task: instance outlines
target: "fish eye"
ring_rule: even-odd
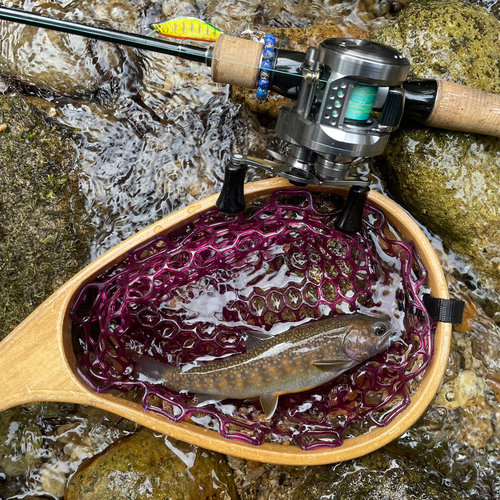
[[[375,335],[380,336],[384,335],[387,331],[387,326],[383,323],[376,323],[373,328],[373,329]]]

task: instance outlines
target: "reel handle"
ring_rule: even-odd
[[[216,206],[222,213],[240,213],[244,211],[245,207],[244,190],[245,178],[247,170],[247,165],[236,165],[231,162],[226,165],[223,184],[218,200],[217,198]]]
[[[244,190],[245,178],[248,166],[241,164],[235,164],[231,162],[226,165],[223,185],[219,196],[216,202],[216,206],[218,210],[224,213],[240,213],[244,211],[245,207]],[[352,233],[359,232],[362,228],[362,221],[363,211],[370,189],[368,186],[352,185],[349,190],[348,196],[343,208],[334,224],[336,229],[345,233]]]
[[[347,199],[342,210],[334,224],[334,227],[338,230],[345,233],[354,233],[359,232],[362,228],[362,221],[363,211],[368,195],[370,188],[365,186],[358,186],[354,185],[350,187]]]

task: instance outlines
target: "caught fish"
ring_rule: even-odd
[[[279,395],[304,391],[328,382],[346,371],[388,348],[393,338],[390,319],[355,314],[341,316],[310,322],[276,336],[267,336],[268,340],[264,340],[262,335],[248,334],[246,341],[247,352],[211,362],[180,368],[172,367],[143,356],[134,356],[139,379],[153,383],[161,383],[171,390],[195,393],[200,401],[213,400],[259,398],[266,418],[270,419],[276,411]]]
[[[220,30],[208,23],[195,18],[185,17],[179,17],[159,23],[154,23],[149,25],[149,28],[155,30],[148,35],[151,35],[157,33],[167,37],[181,39],[185,39],[210,42],[215,42],[222,33]]]

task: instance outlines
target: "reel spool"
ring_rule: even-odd
[[[302,81],[296,103],[282,106],[279,113],[276,128],[278,137],[291,145],[289,154],[285,156],[269,152],[277,161],[269,161],[242,155],[233,155],[231,163],[227,166],[224,184],[217,206],[221,211],[232,213],[243,210],[242,197],[244,179],[247,167],[258,167],[285,178],[295,185],[343,185],[369,187],[369,178],[349,174],[355,158],[377,156],[383,152],[391,132],[399,126],[404,109],[405,91],[402,85],[408,75],[410,63],[399,51],[372,41],[338,38],[324,40],[317,48],[309,48],[301,68]]]

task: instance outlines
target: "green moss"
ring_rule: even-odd
[[[19,97],[13,95],[0,97],[0,122],[8,125],[0,136],[0,340],[8,333],[54,291],[82,267],[88,257],[88,243],[90,231],[84,217],[84,204],[78,190],[76,148],[70,134],[48,123],[38,111],[30,107]]]

